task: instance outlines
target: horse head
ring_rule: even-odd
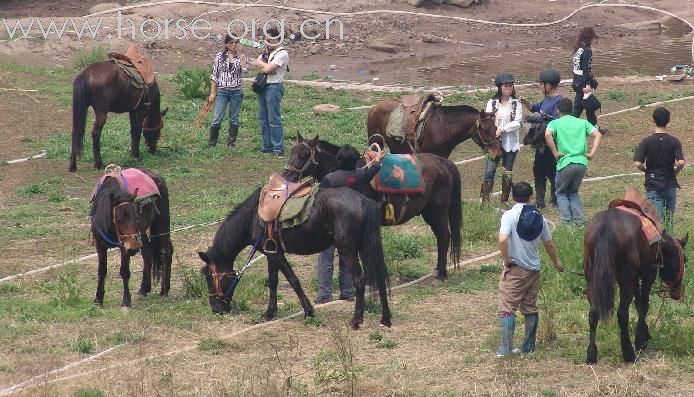
[[[138,226],[138,218],[137,207],[134,202],[137,192],[131,195],[122,189],[115,178],[110,177],[100,186],[94,199],[94,204],[92,220],[92,228],[94,233],[112,245],[121,247],[131,256],[135,255],[142,246],[141,235]]]
[[[151,114],[144,119],[143,124],[143,133],[148,150],[149,153],[155,153],[157,148],[157,143],[161,136],[161,131],[164,125],[164,117],[168,111],[168,107],[161,112],[153,117],[150,118]]]
[[[474,126],[472,128],[473,130],[471,136],[474,142],[487,152],[490,156],[497,160],[501,155],[501,147],[499,141],[496,136],[496,132],[497,128],[495,124],[495,112],[485,112],[483,109],[479,114]]]
[[[312,139],[305,139],[299,133],[297,139],[297,143],[291,150],[288,163],[282,175],[286,180],[295,181],[307,176],[312,176],[318,180],[320,180],[327,174],[333,171],[337,168],[337,161],[335,157],[338,147],[325,141],[321,141],[317,135]]]
[[[660,274],[661,278],[666,285],[672,299],[679,300],[683,294],[684,286],[683,280],[684,276],[684,269],[686,261],[685,248],[688,241],[688,232],[684,239],[677,239],[670,236],[664,236],[666,243],[663,245],[662,256],[663,265],[660,270]]]
[[[200,258],[206,264],[200,268],[201,275],[205,276],[208,288],[208,297],[211,310],[216,314],[224,314],[231,311],[230,303],[233,297],[237,278],[237,274],[233,268],[233,263],[228,264],[218,263],[210,257],[209,253],[211,248],[206,252],[198,252]]]

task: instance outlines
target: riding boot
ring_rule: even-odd
[[[545,208],[546,183],[546,182],[543,178],[535,178],[535,187],[536,205],[537,209],[541,209]]]
[[[503,313],[500,317],[500,326],[501,330],[500,339],[500,343],[499,348],[496,354],[498,358],[501,357],[506,356],[511,354],[513,350],[513,337],[515,329],[515,314],[511,313]]]
[[[524,353],[534,352],[535,348],[536,333],[539,319],[539,313],[529,313],[524,315],[525,321],[525,340],[520,350]]]
[[[500,199],[501,203],[506,204],[508,203],[509,195],[510,195],[513,184],[512,183],[512,177],[509,175],[504,174],[502,177],[502,188],[501,197]]]
[[[212,147],[216,145],[221,127],[220,126],[216,126],[212,125],[210,129],[210,135],[208,145],[210,147]]]
[[[494,183],[494,179],[490,181],[485,181],[482,183],[480,192],[481,206],[483,206],[489,203],[491,194],[493,190]]]
[[[229,136],[227,145],[231,148],[231,147],[235,147],[236,141],[236,139],[238,135],[238,131],[239,127],[234,125],[230,125],[229,130]]]

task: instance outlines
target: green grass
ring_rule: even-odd
[[[95,388],[83,388],[76,391],[73,396],[76,397],[105,397],[106,395],[104,392],[99,389]]]
[[[223,340],[215,338],[208,338],[200,341],[198,345],[199,350],[209,352],[210,354],[217,355],[221,354],[222,351],[226,349],[228,344]]]
[[[107,48],[100,46],[92,48],[76,50],[74,58],[74,67],[79,70],[81,70],[94,63],[103,61],[107,60]]]

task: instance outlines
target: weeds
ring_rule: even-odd
[[[80,302],[80,288],[78,278],[78,270],[77,266],[73,264],[63,269],[58,277],[55,293],[58,295],[51,301],[56,306],[76,307]]]
[[[84,69],[91,64],[107,60],[107,48],[100,46],[89,49],[85,49],[77,50],[75,56],[74,61],[74,65],[76,69],[80,70]]]
[[[204,276],[194,269],[185,267],[179,268],[180,273],[179,273],[183,286],[184,292],[183,296],[187,299],[197,299],[201,298],[207,294],[207,284]]]
[[[83,389],[79,389],[75,392],[74,397],[105,397],[106,395],[104,392],[99,389],[95,388],[81,388]]]
[[[87,340],[79,340],[75,345],[73,348],[74,351],[84,354],[88,354],[92,352],[94,350],[94,346],[92,342]]]
[[[211,71],[207,69],[181,69],[176,74],[172,80],[177,84],[179,95],[186,99],[204,99],[208,97],[210,90],[211,81],[210,78]]]
[[[216,338],[207,338],[200,341],[198,345],[199,350],[208,352],[214,355],[218,355],[227,347],[227,343],[223,340]]]

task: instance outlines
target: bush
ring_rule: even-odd
[[[81,70],[94,63],[103,61],[107,60],[107,48],[99,46],[94,48],[88,49],[78,50],[75,55],[74,64],[76,69]]]
[[[208,293],[206,280],[204,276],[194,269],[186,268],[182,268],[180,275],[184,290],[184,297],[188,299],[196,299],[204,296]]]
[[[99,389],[93,388],[87,388],[83,389],[80,389],[75,392],[74,397],[105,397],[105,393]]]
[[[211,71],[208,69],[180,69],[173,78],[178,87],[179,94],[187,99],[204,99],[208,97],[210,91],[211,83],[210,77]]]

